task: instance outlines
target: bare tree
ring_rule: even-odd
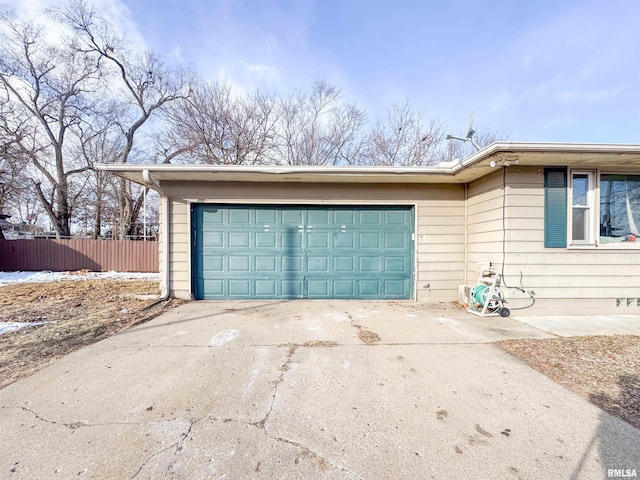
[[[421,166],[433,164],[436,160],[436,152],[444,137],[444,131],[442,123],[437,120],[425,121],[421,113],[410,108],[407,102],[400,104],[394,104],[389,108],[385,117],[379,121],[371,128],[367,150],[365,154],[365,163],[371,165],[400,166]]]
[[[190,84],[188,75],[184,72],[170,68],[153,52],[136,52],[121,34],[88,3],[83,0],[73,0],[62,7],[52,10],[53,14],[71,28],[78,36],[81,51],[93,58],[95,62],[101,66],[105,90],[111,93],[119,115],[116,123],[121,139],[121,147],[116,161],[123,163],[133,160],[137,152],[135,148],[141,141],[140,130],[154,116],[162,109],[171,103],[188,97]],[[144,193],[122,178],[118,184],[117,193],[120,220],[118,237],[123,238],[135,235]],[[144,158],[141,160],[150,161],[154,158]]]
[[[235,96],[228,85],[223,83],[208,83],[200,82],[194,88],[190,96],[172,104],[165,110],[166,129],[162,136],[169,141],[169,145],[161,153],[163,162],[167,163],[179,156],[185,157],[188,161],[216,164],[254,164],[267,162],[268,151],[273,148],[274,128],[277,117],[274,100],[269,96],[258,92],[245,96]]]
[[[92,169],[88,174],[87,180],[89,188],[83,199],[85,223],[91,225],[87,230],[86,234],[96,239],[102,236],[105,223],[113,225],[117,223],[117,199],[113,196],[118,191],[119,181],[107,172]],[[120,153],[121,147],[117,134],[112,127],[114,119],[109,115],[103,114],[96,122],[82,130],[82,140],[79,147],[79,153],[89,164],[93,164],[98,158],[101,163],[112,163],[116,162]]]
[[[7,93],[11,108],[11,115],[6,115],[1,118],[4,135],[8,137],[16,154],[27,160],[32,169],[32,185],[58,237],[70,235],[70,222],[72,215],[73,202],[78,193],[73,178],[91,167],[71,155],[69,147],[74,141],[74,129],[84,121],[86,112],[92,109],[91,93],[95,90],[99,72],[98,65],[88,57],[86,53],[76,48],[74,37],[69,39],[60,47],[46,40],[43,27],[32,22],[20,22],[5,14],[2,18],[2,27],[0,53],[0,83]]]
[[[13,151],[14,135],[6,127],[12,114],[9,97],[6,88],[0,88],[0,213],[6,213],[7,206],[11,199],[19,192],[18,179],[16,178],[23,169],[20,168],[20,157],[15,155]]]
[[[366,121],[366,114],[354,105],[344,105],[341,101],[341,94],[338,88],[321,81],[313,83],[310,93],[296,92],[280,100],[280,113],[277,129],[277,142],[273,162],[294,165],[323,165],[356,164],[363,149],[362,128]]]

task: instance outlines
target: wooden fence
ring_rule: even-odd
[[[20,239],[18,240],[0,240],[0,271],[38,271],[42,270],[59,271],[73,271],[85,269],[92,271],[147,272],[159,272],[159,264],[158,241],[93,240],[88,239],[68,240],[38,239],[27,240]]]

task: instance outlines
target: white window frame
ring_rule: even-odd
[[[595,235],[597,225],[598,227],[600,222],[596,223],[596,219],[600,213],[596,211],[598,206],[596,201],[597,180],[599,176],[597,170],[570,170],[569,175],[570,180],[568,189],[567,236],[569,246],[596,246],[596,238],[600,237]],[[587,175],[587,205],[583,207],[588,210],[586,233],[587,238],[584,240],[573,240],[573,211],[575,207],[573,203],[573,183],[576,175]]]

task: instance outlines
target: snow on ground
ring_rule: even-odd
[[[51,322],[0,322],[0,335],[12,331],[20,329],[25,327],[29,327],[41,325],[46,324]]]
[[[159,273],[125,272],[117,272],[113,271],[107,272],[88,272],[84,271],[76,272],[63,272],[37,271],[35,272],[0,272],[0,287],[20,283],[32,283],[51,282],[65,280],[94,280],[103,279],[126,280],[148,280],[159,281]]]

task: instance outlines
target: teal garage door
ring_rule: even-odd
[[[325,206],[263,206],[193,205],[192,210],[193,261],[194,295],[196,299],[242,299],[255,298],[270,299],[293,298],[396,299],[411,298],[413,289],[413,207]]]

